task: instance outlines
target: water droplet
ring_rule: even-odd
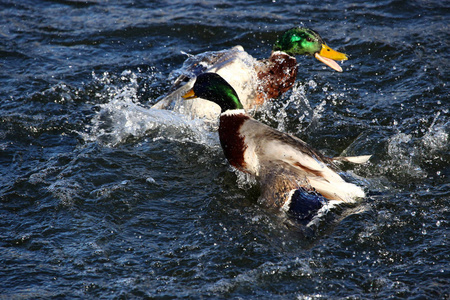
[[[155,179],[151,177],[148,177],[146,180],[147,183],[152,184],[156,183]]]

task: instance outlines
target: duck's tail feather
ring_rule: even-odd
[[[365,163],[370,159],[372,155],[364,155],[360,156],[345,156],[333,157],[332,160],[335,161],[341,161],[353,163],[357,164],[361,164]]]
[[[332,182],[325,180],[322,178],[309,178],[310,185],[319,193],[329,200],[340,200],[348,203],[357,202],[357,199],[365,197],[365,193],[362,188],[352,183],[346,181],[342,179],[337,181],[332,181]]]

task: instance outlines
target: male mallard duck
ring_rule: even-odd
[[[311,218],[313,213],[323,206],[327,200],[337,200],[345,202],[354,202],[356,198],[360,198],[365,196],[364,190],[354,184],[347,182],[337,173],[337,169],[333,162],[335,160],[344,160],[356,163],[362,163],[368,160],[371,156],[341,157],[333,159],[326,157],[298,138],[276,130],[250,117],[245,111],[237,93],[220,75],[213,73],[199,74],[193,88],[183,96],[186,100],[198,97],[212,101],[219,105],[221,109],[218,131],[221,145],[227,159],[231,165],[241,171],[254,175],[261,185],[262,191],[261,201],[267,206],[273,208],[280,208],[293,214],[302,220]]]
[[[295,55],[310,55],[315,57],[338,72],[342,72],[342,68],[333,60],[346,60],[347,56],[328,47],[317,32],[307,28],[293,28],[283,33],[275,44],[271,55],[268,59],[257,61],[240,46],[236,46],[230,49],[217,52],[209,52],[189,58],[184,64],[185,72],[177,78],[171,93],[156,103],[152,108],[165,109],[171,109],[195,117],[199,117],[216,120],[220,110],[219,106],[201,99],[188,102],[182,101],[181,97],[187,90],[191,89],[195,81],[195,77],[204,72],[218,73],[233,86],[246,110],[258,107],[267,99],[276,98],[291,88],[295,81],[297,73],[297,63]],[[186,84],[182,85],[186,80]]]

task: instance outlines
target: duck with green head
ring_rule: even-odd
[[[343,160],[355,163],[362,163],[368,160],[371,156],[328,158],[297,137],[276,130],[254,119],[246,113],[237,93],[232,86],[219,75],[215,73],[203,73],[198,76],[193,88],[182,97],[189,99],[200,97],[218,104],[221,109],[218,131],[221,145],[226,158],[233,167],[241,171],[255,176],[260,183],[262,191],[261,202],[271,208],[278,208],[293,214],[302,220],[310,220],[313,214],[328,201],[353,202],[365,196],[363,189],[352,183],[345,181],[337,172],[338,170],[334,163],[335,160]]]
[[[245,110],[259,107],[268,99],[276,98],[290,89],[296,80],[297,72],[297,64],[296,55],[306,55],[313,56],[338,72],[342,72],[342,68],[334,61],[346,60],[347,56],[328,47],[318,33],[308,28],[297,27],[284,32],[277,41],[269,58],[257,61],[240,46],[236,46],[228,50],[204,53],[191,57],[185,62],[183,74],[176,79],[170,93],[158,101],[152,108],[165,109],[171,109],[195,117],[200,117],[215,121],[220,111],[218,106],[201,98],[187,103],[180,98],[187,90],[191,89],[195,81],[195,77],[204,72],[216,73],[222,76],[236,91]]]

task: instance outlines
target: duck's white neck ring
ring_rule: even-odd
[[[243,109],[234,109],[230,110],[231,109],[227,110],[220,115],[228,116],[226,115],[231,115],[246,114],[245,110]]]

